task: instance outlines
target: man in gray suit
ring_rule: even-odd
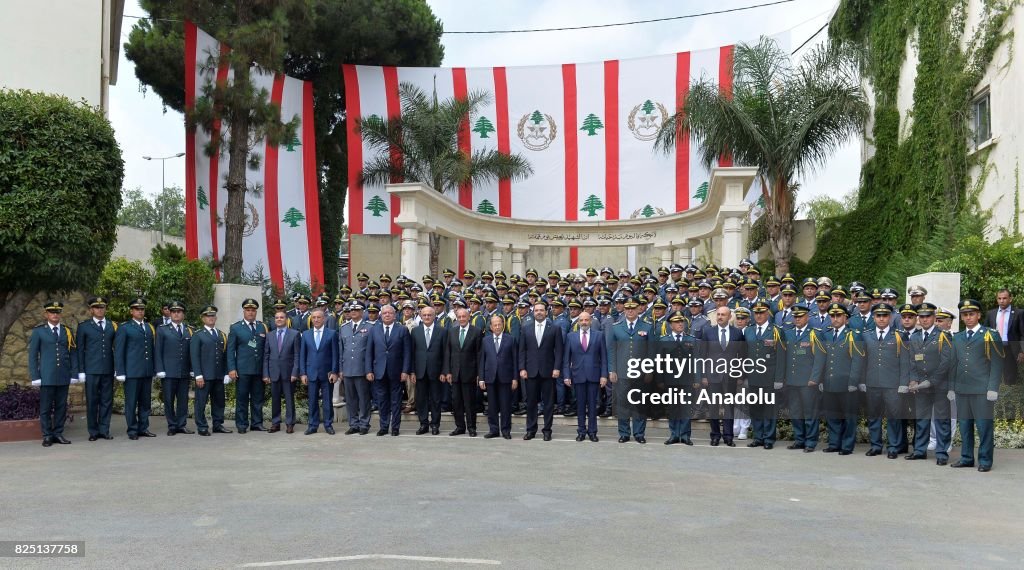
[[[286,414],[285,418],[286,432],[290,434],[294,431],[295,417],[294,394],[294,384],[299,378],[299,366],[300,332],[288,326],[288,315],[282,308],[275,312],[274,320],[276,329],[268,334],[267,342],[264,343],[264,383],[271,384],[272,425],[268,431],[272,433],[280,431],[281,417],[281,400],[283,395],[285,402]]]
[[[372,326],[370,322],[363,320],[363,307],[357,300],[349,306],[350,320],[339,328],[338,333],[340,346],[339,351],[340,362],[338,367],[344,383],[345,398],[348,415],[349,429],[345,432],[348,436],[357,433],[364,435],[368,433],[370,425],[371,403],[371,388],[366,376],[365,354]]]

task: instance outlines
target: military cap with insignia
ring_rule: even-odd
[[[88,299],[87,303],[90,308],[105,308],[108,303],[105,297],[99,296],[93,296]]]
[[[697,298],[692,298],[687,304],[687,306],[694,306],[703,307],[704,303],[704,302]]]
[[[64,303],[58,300],[51,300],[46,302],[43,309],[47,312],[56,313],[62,313],[64,307]]]
[[[914,304],[906,303],[901,305],[898,312],[902,315],[917,315],[917,308]]]
[[[849,311],[845,305],[838,303],[831,303],[828,308],[828,314],[833,315],[841,314],[849,316]]]
[[[216,316],[218,311],[217,307],[213,305],[207,305],[200,312],[202,316]]]
[[[981,310],[981,303],[974,299],[968,298],[961,301],[958,305],[959,312],[962,313],[975,311],[980,312]]]
[[[898,292],[893,288],[883,288],[880,293],[880,297],[884,299],[887,298],[895,299],[898,298]]]
[[[367,281],[369,280],[369,276],[365,273],[364,272],[360,272],[358,273],[357,274],[357,280],[362,281]]]
[[[666,267],[662,266],[657,269],[657,271],[658,275],[662,275],[667,276],[670,274],[670,270]]]
[[[476,278],[476,273],[469,269],[465,269],[462,275],[463,279],[469,281],[467,280],[472,280]]]
[[[924,302],[917,306],[917,314],[920,316],[932,316],[936,314],[937,309],[936,305],[928,302]]]
[[[927,290],[923,287],[919,285],[913,285],[908,288],[908,296],[923,296],[927,295]]]
[[[828,292],[821,291],[817,293],[814,299],[817,302],[827,302],[831,301],[831,296]]]
[[[310,302],[309,298],[304,295],[300,295],[296,298],[295,303],[298,304],[309,304]]]
[[[780,278],[780,283],[784,284],[787,283],[794,284],[795,286],[796,281],[795,277],[790,273],[786,273]]]
[[[847,292],[840,286],[830,289],[830,295],[837,295],[847,299],[848,295]]]
[[[741,307],[734,308],[734,313],[737,318],[744,317],[750,317],[751,311],[745,307]]]
[[[685,321],[686,317],[679,311],[674,311],[668,319],[669,322],[676,322]]]
[[[888,303],[882,302],[875,306],[872,310],[873,313],[880,314],[890,314],[894,311],[894,307]]]
[[[443,270],[443,276],[448,277],[452,277],[456,275],[456,272],[449,268],[447,268]]]
[[[667,309],[667,304],[660,298],[656,298],[652,306],[656,309]]]
[[[808,314],[809,310],[806,304],[802,303],[798,303],[792,306],[792,315],[796,316],[800,316]]]
[[[781,284],[780,280],[773,275],[770,275],[765,281],[765,286],[780,286]]]
[[[862,283],[858,281],[855,281],[850,284],[848,288],[851,294],[854,294],[858,292],[866,290],[866,286]]]
[[[245,298],[242,303],[242,309],[250,308],[259,309],[259,303],[255,299],[251,298]]]
[[[145,309],[147,305],[146,300],[142,297],[138,297],[131,301],[129,305],[130,309]]]
[[[368,307],[367,306],[367,311],[372,312],[380,312],[381,308],[381,306],[377,303],[370,303]]]
[[[182,302],[176,300],[170,302],[168,307],[170,311],[174,312],[175,311],[180,311],[185,312],[186,308]]]
[[[287,303],[282,299],[278,298],[279,299],[276,299],[273,305],[272,304],[273,308],[278,309],[283,309],[287,307]]]
[[[629,297],[624,300],[624,305],[626,309],[632,308],[636,308],[640,305],[634,297]]]
[[[767,302],[763,300],[759,300],[752,305],[751,310],[755,313],[760,313],[770,311],[770,307]]]
[[[951,319],[953,318],[953,314],[951,310],[946,308],[941,308],[935,311],[935,315],[937,319],[940,318]]]
[[[385,282],[385,281],[389,282],[393,281],[390,275],[386,273],[382,273],[379,277],[378,280],[381,282]]]
[[[791,283],[787,283],[782,286],[780,290],[782,294],[795,294],[796,290],[795,286]]]

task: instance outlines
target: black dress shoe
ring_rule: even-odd
[[[456,429],[451,432],[450,432],[449,436],[456,436],[461,435],[466,433],[465,429],[460,428],[456,428]]]
[[[682,443],[688,446],[692,446],[694,445],[691,439],[687,438],[684,438],[679,441]]]
[[[400,434],[400,430],[397,428],[391,430],[391,436],[399,436]]]
[[[188,434],[190,435],[195,433],[194,431],[186,428],[182,428],[177,430],[177,433]]]
[[[710,441],[710,445],[713,446],[717,446],[720,444],[720,440],[718,439],[711,439]]]
[[[100,438],[96,435],[90,435],[88,439],[91,442],[93,442]]]
[[[803,450],[804,453],[813,453],[815,450],[815,448],[811,447],[805,447]]]
[[[42,441],[42,446],[44,447],[48,447],[52,446],[53,442],[50,437],[44,437]]]
[[[822,450],[825,453],[834,453],[840,451],[838,448],[831,447],[827,447]]]
[[[760,447],[764,445],[762,441],[756,440],[754,440],[746,445],[749,448]]]
[[[577,415],[577,410],[573,409],[565,410],[564,417],[576,417]]]
[[[991,470],[991,466],[983,465],[979,465],[978,470],[980,472],[988,472]]]
[[[890,459],[894,459],[898,458],[899,453],[895,451],[891,451],[887,453],[887,458]]]
[[[157,437],[156,434],[153,433],[147,430],[140,433],[139,432],[139,436],[144,437],[150,438]]]
[[[578,442],[583,442],[586,438],[584,434],[578,434],[575,439]]]
[[[880,449],[876,449],[872,448],[874,449],[869,449],[865,454],[866,456],[871,457],[876,456],[881,454],[882,452]]]
[[[910,454],[905,456],[904,457],[905,460],[923,460],[927,459],[927,458],[926,454]]]
[[[104,434],[100,436],[99,437],[106,440],[111,440],[115,438],[109,434]]]
[[[769,450],[773,449],[774,448],[774,444],[772,443],[767,443],[764,445],[764,449]]]
[[[304,433],[306,435],[311,435],[317,433],[317,429],[313,428],[307,428]]]
[[[198,433],[201,436],[209,436],[211,435],[209,431],[205,430],[199,430]]]
[[[852,451],[846,450],[839,450],[838,453],[838,455],[842,456],[851,455],[852,453]]]
[[[595,434],[592,434],[588,435],[588,437],[591,442],[598,442],[599,440],[598,436]]]
[[[175,430],[171,429],[167,431],[167,436],[173,436],[177,433]]]
[[[543,441],[551,441],[552,439],[552,433],[548,432],[543,432],[542,437]]]
[[[243,434],[247,433],[248,429],[249,428],[242,427],[237,428],[237,430],[238,434]]]
[[[130,440],[138,440],[139,438],[140,437],[136,434],[130,434],[129,437]]]
[[[532,439],[535,438],[536,434],[535,432],[526,432],[528,433],[524,434],[523,439],[527,441]]]
[[[734,441],[730,439],[731,440],[725,440],[724,442],[727,446],[731,447],[735,447],[735,445]]]
[[[630,437],[628,436],[621,436],[618,438],[618,442],[621,443],[626,443],[630,441]]]
[[[937,458],[936,460],[936,464],[940,466],[944,466],[948,464],[948,459],[944,458]]]
[[[469,429],[468,432],[469,437],[475,437],[477,436],[477,432],[476,429]]]
[[[430,427],[426,426],[420,426],[415,433],[417,435],[422,435],[428,433]]]
[[[216,426],[212,429],[214,433],[222,433],[226,434],[233,433],[233,431],[229,429],[222,426]]]
[[[672,436],[665,440],[664,445],[671,445],[675,444],[680,443],[680,439],[677,437]]]
[[[804,449],[806,446],[802,444],[793,443],[789,445],[788,444],[787,449],[792,450],[800,449]]]
[[[950,467],[955,468],[963,468],[974,467],[974,463],[972,462],[965,462],[961,460],[950,465]]]
[[[362,428],[358,430],[359,435],[367,435],[369,432],[368,428]]]
[[[434,427],[430,429],[432,435],[439,435],[439,429],[438,427]]]
[[[266,431],[264,427],[260,425],[255,425],[248,428],[252,431]]]
[[[347,430],[346,429],[345,435],[351,435],[359,433],[360,429],[352,427]]]
[[[377,436],[384,436],[388,434],[388,429],[384,428],[380,428],[376,433]]]
[[[505,433],[501,435],[504,439],[509,440],[511,439],[511,434],[509,433]]]
[[[601,418],[608,418],[613,416],[613,412],[611,410],[607,410],[598,415]]]
[[[330,435],[335,435],[336,432],[335,429],[331,426],[327,427],[325,427],[325,432]]]
[[[636,442],[642,444],[646,444],[646,440],[644,436],[639,436],[635,437],[635,439]]]

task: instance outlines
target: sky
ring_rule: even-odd
[[[826,23],[835,4],[818,0],[794,0],[788,3],[733,13],[654,23],[599,29],[536,33],[472,35],[445,34],[441,39],[445,49],[444,66],[540,65],[631,58],[709,48],[788,32],[791,51],[802,44]],[[573,27],[669,17],[762,4],[772,0],[629,0],[490,0],[484,3],[467,0],[427,0],[447,31]],[[146,194],[155,195],[161,186],[161,161],[145,161],[142,156],[163,157],[183,152],[185,141],[182,114],[164,108],[157,94],[145,92],[135,76],[134,67],[121,51],[117,85],[110,88],[110,117],[125,159],[125,188],[141,187]],[[839,198],[857,187],[860,169],[860,141],[852,140],[840,149],[822,170],[803,180],[798,200],[799,204],[822,194]],[[184,187],[185,158],[166,160],[166,185]],[[125,14],[131,16],[146,15],[134,0],[126,1]],[[126,41],[135,19],[126,18],[122,27],[122,43]],[[826,38],[826,32],[821,32],[794,57]]]

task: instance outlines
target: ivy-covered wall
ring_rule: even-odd
[[[812,274],[827,274],[844,283],[856,279],[880,286],[899,285],[909,275],[924,272],[931,263],[942,256],[957,237],[956,229],[976,193],[971,192],[971,170],[982,167],[974,186],[984,184],[986,151],[970,154],[970,104],[975,90],[998,47],[1011,36],[1003,29],[1016,3],[1010,0],[982,0],[982,13],[978,27],[966,32],[968,0],[843,0],[830,25],[830,36],[860,45],[864,55],[864,73],[874,95],[874,112],[866,143],[874,146],[875,154],[864,163],[856,210],[844,216],[826,221],[811,266]],[[901,70],[905,62],[908,41],[912,41],[918,57],[909,125],[901,134],[901,117],[897,102]],[[966,49],[961,45],[967,33]]]

